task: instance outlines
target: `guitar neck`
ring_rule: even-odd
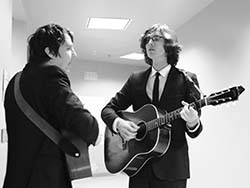
[[[161,127],[167,124],[169,124],[175,120],[180,118],[181,117],[180,112],[182,111],[183,107],[179,108],[158,118],[155,119],[148,122],[147,121],[147,126],[149,131],[159,127]],[[205,98],[200,100],[199,100],[189,104],[190,107],[192,107],[197,110],[207,105],[207,99]]]

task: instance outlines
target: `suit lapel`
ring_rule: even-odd
[[[173,66],[172,66],[169,72],[164,88],[160,99],[160,103],[163,103],[161,102],[166,101],[167,96],[169,96],[171,92],[171,88],[173,85],[174,84],[175,84],[173,80],[173,78],[174,80],[177,74],[177,69]]]
[[[145,93],[145,95],[150,102],[151,102],[151,100],[148,95],[147,92],[147,84],[149,76],[151,72],[151,67],[149,68],[144,72],[142,77],[143,83],[143,90]]]

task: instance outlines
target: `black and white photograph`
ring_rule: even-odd
[[[2,24],[0,32],[0,85],[1,89],[0,112],[0,188],[97,188],[101,187],[138,188],[226,188],[250,187],[249,177],[250,161],[250,127],[247,123],[250,103],[249,94],[250,54],[250,2],[245,0],[79,0],[0,0],[0,23]]]

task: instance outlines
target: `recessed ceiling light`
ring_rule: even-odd
[[[132,54],[123,55],[125,56],[120,56],[120,58],[129,59],[136,60],[140,60],[144,59],[144,55],[140,53],[130,53]]]
[[[125,30],[131,22],[132,21],[131,19],[121,18],[88,18],[86,27],[89,29],[104,29],[121,30]]]

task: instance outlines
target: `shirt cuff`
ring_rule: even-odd
[[[118,118],[116,118],[113,123],[112,128],[114,132],[118,134],[119,131],[117,129],[117,123],[118,125],[117,121],[118,123]]]
[[[186,126],[189,132],[193,132],[197,131],[200,125],[200,121],[198,121],[198,123],[193,127],[195,128],[190,128],[187,124],[186,122]]]

